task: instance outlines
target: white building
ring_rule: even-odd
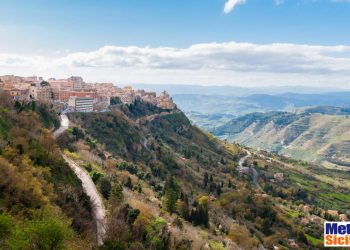
[[[72,108],[77,112],[93,112],[94,110],[94,99],[89,97],[77,97],[73,96],[71,97],[70,97],[68,102],[68,106]]]

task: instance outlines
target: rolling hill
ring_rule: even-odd
[[[273,93],[272,89],[269,95],[262,90],[252,90],[243,94],[237,91],[235,95],[233,91],[225,92],[226,88],[222,88],[222,92],[218,92],[199,94],[203,92],[186,94],[175,94],[173,97],[179,108],[184,111],[192,122],[201,128],[211,132],[221,126],[228,122],[232,119],[244,115],[256,112],[270,112],[274,111],[293,112],[299,111],[305,107],[325,106],[332,107],[341,107],[342,110],[350,107],[350,92],[328,92],[308,94],[309,93]]]
[[[323,164],[330,166],[335,164],[343,166],[350,166],[350,151],[349,147],[350,141],[350,128],[349,109],[326,106],[318,107],[304,108],[295,113],[283,112],[252,113],[232,120],[226,124],[216,129],[214,135],[255,148],[262,149],[294,158]]]

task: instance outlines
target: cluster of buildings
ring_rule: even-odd
[[[120,88],[111,83],[86,83],[81,76],[73,76],[67,79],[59,79],[51,78],[45,81],[42,77],[33,76],[29,77],[23,77],[10,75],[0,76],[0,91],[8,91],[15,100],[36,100],[44,102],[56,102],[65,104],[71,110],[79,112],[104,111],[109,106],[111,97],[119,97],[122,103],[127,104],[131,104],[136,100],[141,100],[164,109],[175,109],[176,106],[169,94],[165,91],[158,96],[155,92],[147,92],[144,90],[135,90],[129,86]]]

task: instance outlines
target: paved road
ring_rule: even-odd
[[[254,184],[258,189],[262,190],[262,189],[259,183],[258,184],[258,179],[259,175],[257,171],[254,167],[255,166],[250,166],[250,168],[252,172],[252,180]],[[240,171],[241,171],[245,168],[248,168],[243,166],[243,165],[247,159],[247,158],[251,156],[251,154],[249,150],[246,150],[247,155],[243,157],[239,160],[238,169]]]
[[[69,121],[68,117],[64,114],[63,113],[60,117],[60,120],[61,124],[60,128],[55,131],[53,135],[54,135],[55,139],[56,138],[64,132],[69,128]]]
[[[251,153],[247,150],[246,151],[247,155],[243,157],[239,160],[238,169],[238,170],[242,170],[244,168],[243,164],[244,164],[248,157],[250,157]]]
[[[257,171],[254,167],[255,166],[251,166],[252,174],[252,176],[253,182],[258,189],[263,190],[259,183],[258,184],[258,179],[259,175]]]
[[[97,190],[95,185],[87,171],[67,156],[62,153],[63,158],[81,181],[84,192],[89,196],[93,214],[96,225],[97,239],[97,244],[102,246],[104,237],[106,232],[105,209],[102,198]],[[64,114],[60,115],[61,123],[61,127],[54,132],[54,137],[57,138],[61,134],[66,131],[69,127],[69,121],[68,117]]]
[[[89,196],[94,218],[96,223],[97,239],[97,244],[102,246],[106,230],[105,213],[105,209],[102,198],[97,190],[95,185],[87,171],[81,167],[71,159],[65,155],[62,156],[68,164],[75,173],[77,177],[81,180],[83,188],[87,195]]]

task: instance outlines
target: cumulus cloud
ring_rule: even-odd
[[[166,47],[150,48],[152,47],[128,47],[106,46],[91,52],[87,52],[73,53],[53,61],[59,65],[67,65],[77,67],[133,67],[155,69],[171,69],[194,70],[204,69],[217,70],[242,71],[257,71],[287,73],[295,72],[302,73],[313,73],[324,74],[343,71],[350,73],[350,46],[318,46],[287,44],[278,44],[260,45],[249,43],[241,43],[231,42],[229,43],[210,43],[193,45],[187,48],[181,49]]]
[[[224,13],[226,13],[226,14],[231,12],[236,6],[240,4],[243,4],[247,1],[245,0],[227,0],[227,2],[225,4],[224,9]]]
[[[129,82],[157,82],[188,83],[192,82],[211,84],[225,83],[230,84],[248,83],[256,86],[263,82],[273,84],[282,85],[292,81],[296,84],[304,84],[309,85],[321,83],[325,85],[342,84],[350,84],[350,46],[325,46],[286,44],[267,44],[263,45],[248,43],[227,42],[229,43],[210,43],[196,44],[186,48],[158,47],[133,47],[105,46],[95,51],[70,53],[64,56],[57,54],[50,57],[7,54],[0,54],[0,73],[4,74],[20,72],[27,74],[33,73],[46,76],[70,74],[82,74],[92,80],[124,81]]]

